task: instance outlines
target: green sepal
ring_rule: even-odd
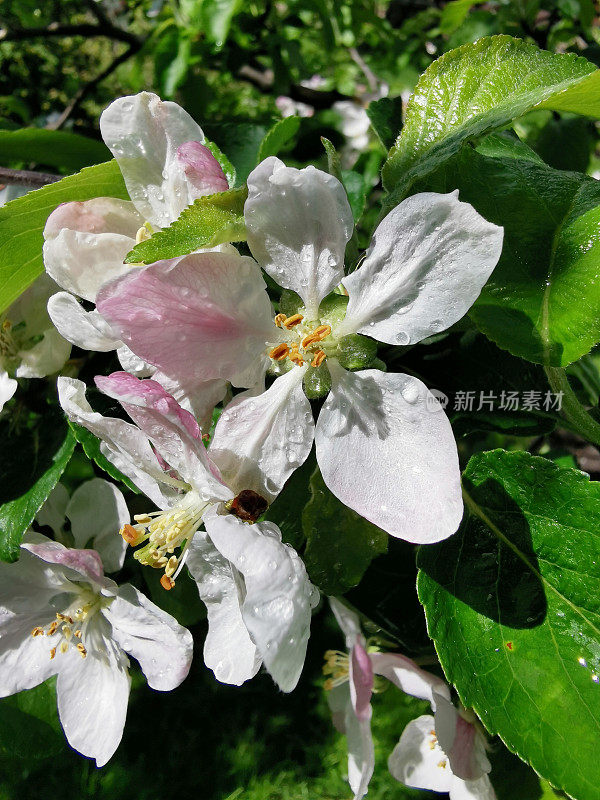
[[[325,397],[329,392],[331,388],[331,376],[326,361],[319,366],[315,367],[310,366],[307,370],[303,379],[303,384],[305,393],[308,399],[317,399]]]
[[[299,310],[305,308],[302,300],[298,294],[288,289],[284,289],[279,300],[279,312],[284,314],[289,317],[299,313]]]
[[[366,368],[371,366],[377,354],[377,342],[374,340],[359,334],[351,334],[342,338],[339,343],[336,356],[341,366],[352,371]]]
[[[333,327],[341,322],[345,317],[349,299],[348,296],[332,293],[323,299],[319,307],[319,319],[321,323],[328,323]]]

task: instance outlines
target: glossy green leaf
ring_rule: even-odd
[[[306,549],[303,556],[310,578],[324,593],[332,595],[341,594],[358,583],[373,557],[386,552],[388,535],[339,501],[326,487],[321,475],[317,469],[310,480],[311,498],[302,513],[302,525],[307,542]]]
[[[469,313],[478,328],[502,348],[529,361],[557,367],[576,361],[600,341],[600,317],[595,311],[600,305],[600,286],[597,267],[600,256],[600,183],[584,175],[556,170],[528,158],[488,158],[466,145],[459,155],[415,186],[418,190],[449,191],[459,188],[461,200],[471,203],[485,218],[504,227],[504,244],[501,258],[479,298]]]
[[[316,467],[316,459],[314,450],[301,467],[294,471],[275,500],[269,507],[265,514],[264,518],[278,525],[281,531],[283,540],[299,550],[304,542],[304,531],[302,525],[302,511],[311,498],[310,479]]]
[[[597,800],[600,771],[596,745],[600,727],[600,484],[589,481],[586,474],[525,453],[498,450],[473,456],[463,476],[467,513],[459,532],[440,544],[420,547],[418,591],[426,612],[429,630],[448,680],[455,685],[465,706],[474,708],[490,732],[499,734],[509,748],[531,764],[537,773],[578,800]]]
[[[182,0],[181,8],[186,20],[187,25],[195,28],[200,31],[211,41],[220,47],[224,44],[228,36],[232,20],[242,7],[240,0]]]
[[[41,128],[24,128],[12,131],[0,130],[0,163],[8,165],[14,162],[36,162],[46,166],[73,172],[77,171],[87,166],[110,160],[110,152],[103,142],[65,131],[58,131]]]
[[[152,235],[150,239],[136,245],[126,256],[125,263],[135,264],[140,263],[148,264],[188,254],[200,248],[214,247],[224,243],[246,240],[246,231],[243,213],[247,192],[246,188],[240,188],[218,193],[200,198],[182,212],[180,216],[167,228]]]
[[[450,35],[462,25],[472,7],[484,1],[482,0],[451,0],[444,7],[441,14],[439,27],[441,32],[446,35]]]
[[[366,110],[372,126],[380,141],[386,150],[389,150],[393,145],[400,131],[402,124],[402,98],[400,97],[392,98],[385,97],[370,103]]]
[[[44,416],[20,429],[16,428],[10,419],[0,420],[0,560],[13,561],[18,558],[21,539],[39,510],[60,478],[73,452],[75,439],[62,414],[49,408]]]
[[[0,312],[6,309],[43,271],[42,249],[43,243],[43,231],[48,216],[59,204],[70,201],[81,201],[96,197],[107,196],[129,199],[117,162],[113,160],[108,162],[85,168],[80,172],[16,199],[0,208]]]
[[[446,53],[434,62],[419,79],[408,105],[403,129],[390,153],[382,174],[385,187],[392,193],[385,204],[390,209],[408,194],[414,181],[435,169],[457,152],[466,140],[474,139],[503,126],[535,107],[578,113],[594,117],[600,116],[600,73],[587,59],[570,54],[554,54],[522,41],[505,35],[484,38]]]
[[[65,748],[66,744],[58,718],[55,688],[56,679],[52,678],[34,688],[0,700],[0,754],[7,757],[27,760],[45,758],[58,753]]]
[[[203,124],[203,129],[205,133],[226,155],[235,168],[236,176],[236,186],[241,186],[247,181],[247,177],[257,164],[259,151],[262,143],[269,130],[265,125],[244,122],[228,122],[213,124]]]
[[[275,156],[280,152],[282,148],[292,140],[298,131],[300,126],[300,118],[295,116],[290,116],[276,122],[274,126],[269,130],[260,145],[258,156],[258,163],[270,156]]]

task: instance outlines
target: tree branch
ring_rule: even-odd
[[[46,27],[15,29],[16,30],[0,29],[0,42],[21,41],[34,38],[63,37],[74,36],[91,37],[100,36],[123,42],[130,45],[141,42],[135,34],[112,25],[104,26],[87,23],[75,24],[64,24],[52,23]]]
[[[39,188],[43,186],[60,180],[63,176],[26,170],[19,170],[0,167],[0,183],[4,184],[33,187],[34,188]]]

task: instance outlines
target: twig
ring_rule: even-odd
[[[362,71],[369,85],[371,92],[376,92],[379,87],[379,83],[377,77],[366,63],[358,51],[355,47],[349,47],[349,53],[352,59]]]
[[[47,126],[49,129],[56,130],[60,129],[85,97],[101,82],[116,70],[118,66],[125,62],[141,48],[142,43],[138,41],[114,59],[105,70],[95,77],[81,86],[77,91],[58,119]]]
[[[53,174],[43,173],[27,170],[19,170],[0,167],[0,183],[5,184],[24,186],[28,186],[37,188],[61,180],[62,176]]]
[[[73,36],[92,37],[100,36],[123,42],[131,45],[135,42],[139,42],[138,37],[134,34],[113,25],[103,26],[89,23],[75,24],[64,24],[52,23],[46,27],[17,29],[13,30],[0,29],[0,42],[21,41],[34,38],[65,37]]]

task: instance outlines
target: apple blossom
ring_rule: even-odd
[[[106,418],[93,411],[85,399],[85,385],[78,380],[59,378],[59,399],[66,414],[102,440],[102,452],[162,510],[135,516],[135,525],[124,525],[121,535],[134,546],[141,545],[134,555],[142,563],[164,569],[161,585],[170,589],[187,559],[201,596],[208,608],[209,632],[205,645],[205,661],[221,681],[240,684],[254,675],[262,662],[283,691],[292,691],[300,677],[305,655],[312,609],[318,600],[318,592],[309,581],[303,563],[292,548],[282,543],[280,530],[270,522],[256,522],[298,464],[306,458],[304,441],[282,447],[279,432],[268,414],[250,432],[244,418],[219,419],[209,450],[205,448],[197,421],[154,380],[140,380],[124,372],[109,376],[95,378],[100,390],[119,400],[136,425],[114,418]]]
[[[93,549],[101,552],[104,568],[107,572],[114,572],[120,569],[123,565],[127,544],[121,537],[114,535],[130,518],[128,508],[122,492],[113,484],[100,478],[94,478],[81,484],[70,498],[67,490],[62,483],[57,484],[36,516],[37,523],[51,528],[57,541],[67,545],[70,538],[77,548],[84,549],[90,542]],[[65,524],[68,519],[70,526],[70,533],[65,533]]]
[[[96,311],[86,312],[76,298],[94,302],[101,286],[109,280],[129,271],[130,266],[123,263],[125,256],[138,242],[150,236],[150,232],[169,225],[196,198],[228,189],[228,182],[219,164],[205,144],[202,130],[186,111],[175,103],[162,101],[152,93],[142,92],[136,95],[119,98],[104,110],[99,121],[103,138],[119,165],[130,197],[128,201],[106,197],[62,204],[48,218],[44,232],[44,261],[46,270],[64,290],[51,297],[48,308],[52,321],[65,338],[82,348],[99,351],[119,350],[125,369],[136,367],[142,374],[144,365],[136,364],[118,337]]]
[[[277,386],[284,378],[289,395],[277,424],[286,441],[304,440],[307,453],[314,437],[320,469],[328,488],[349,507],[393,535],[418,543],[436,542],[454,533],[462,516],[458,458],[450,423],[434,397],[418,379],[409,375],[384,373],[377,369],[356,369],[375,360],[376,340],[395,345],[413,344],[458,322],[474,302],[498,260],[502,245],[502,229],[484,220],[471,206],[458,200],[457,194],[422,193],[408,198],[381,220],[362,266],[344,278],[344,250],[354,227],[344,188],[335,178],[312,167],[297,170],[270,156],[249,175],[245,215],[249,246],[256,260],[227,253],[192,254],[174,263],[159,263],[129,273],[102,287],[97,307],[132,350],[176,380],[192,374],[198,380],[224,378],[239,386],[259,386],[268,368],[281,375],[264,395],[237,400],[237,412],[257,421],[283,391]],[[322,394],[331,387],[315,428],[311,419],[299,427],[290,403],[307,403],[296,390],[302,383]],[[281,286],[300,295],[292,312],[273,314],[259,265]],[[350,298],[330,293],[342,282]]]
[[[58,371],[70,356],[71,346],[57,331],[52,325],[46,309],[48,298],[56,289],[55,282],[45,275],[41,275],[0,317],[0,412],[4,405],[14,394],[17,388],[16,378],[41,378]]]
[[[496,796],[488,775],[491,766],[486,754],[486,739],[474,714],[466,709],[457,710],[447,697],[434,693],[435,702],[435,716],[424,715],[408,723],[388,761],[390,772],[395,778],[409,786],[441,792],[449,792],[450,800],[496,800]]]
[[[348,778],[355,800],[360,800],[366,795],[374,767],[374,747],[371,732],[371,722],[372,710],[370,702],[374,687],[376,674],[386,678],[405,692],[415,697],[428,700],[435,705],[434,693],[441,698],[449,697],[449,691],[443,680],[423,670],[409,658],[397,653],[369,652],[360,627],[358,616],[336,598],[330,598],[330,605],[346,639],[348,654],[337,651],[327,651],[324,673],[332,676],[325,682],[335,727],[348,738]]]
[[[0,563],[0,696],[4,697],[33,687],[55,675],[59,717],[70,746],[103,766],[119,746],[125,722],[130,686],[128,653],[138,661],[151,687],[162,692],[172,690],[182,682],[188,673],[192,657],[192,638],[189,632],[128,583],[120,586],[104,575],[101,554],[95,550],[70,549],[39,534],[30,532],[24,537],[20,560],[12,564]]]

